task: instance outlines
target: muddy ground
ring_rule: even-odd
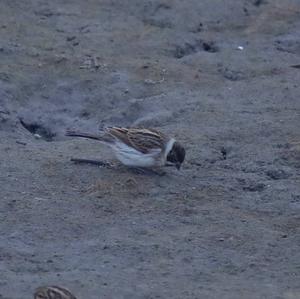
[[[245,298],[300,299],[300,84],[300,4],[298,0],[225,0],[154,1],[128,0],[51,1],[33,0],[21,1],[1,0],[0,5],[0,173],[1,182],[0,197],[0,299],[31,298],[35,288],[40,285],[55,284],[67,287],[81,299],[190,298],[214,298],[237,299]],[[72,128],[95,131],[106,125],[143,126],[156,127],[176,137],[186,145],[187,157],[181,172],[168,168],[165,176],[137,174],[122,168],[110,169],[70,162],[70,157],[114,160],[110,151],[97,142],[64,137],[65,130]]]

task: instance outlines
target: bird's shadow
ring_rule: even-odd
[[[123,172],[130,172],[134,174],[143,175],[151,175],[164,176],[167,174],[164,170],[158,169],[147,168],[135,167],[128,167],[123,165],[119,163],[112,163],[107,161],[97,160],[88,159],[76,158],[71,158],[70,161],[71,161],[78,164],[89,164],[109,169],[117,170]]]

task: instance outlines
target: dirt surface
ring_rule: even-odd
[[[81,299],[190,298],[215,298],[236,299],[247,298],[300,299],[300,65],[300,0],[243,0],[163,1],[121,0],[23,1],[1,0],[0,5],[0,173],[1,182],[0,197],[0,299],[31,298],[35,287],[42,285],[55,284],[67,287]],[[106,125],[143,126],[156,127],[177,138],[186,145],[187,157],[181,172],[168,168],[165,176],[136,174],[122,168],[111,169],[69,162],[71,157],[113,160],[110,151],[95,141],[63,137],[65,130],[70,128],[94,131]]]

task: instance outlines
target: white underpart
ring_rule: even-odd
[[[164,162],[165,159],[161,159],[161,149],[154,149],[150,151],[152,152],[145,154],[140,152],[133,148],[128,146],[125,144],[121,142],[118,141],[111,146],[114,150],[117,157],[124,165],[138,167],[146,167],[161,166],[165,163]]]

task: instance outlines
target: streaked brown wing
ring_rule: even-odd
[[[71,299],[76,299],[76,298],[68,289],[61,287],[57,286],[53,286],[52,288],[58,290],[56,291],[60,291],[63,295],[65,295],[66,298]]]
[[[109,135],[110,135],[123,142],[127,145],[129,146],[133,146],[128,138],[128,130],[127,128],[115,127],[107,127],[105,130],[105,132]]]
[[[144,153],[148,153],[152,150],[156,149],[163,150],[164,148],[165,141],[165,137],[163,134],[159,133],[155,130],[149,129],[130,129],[128,133],[129,139],[134,147],[138,150]]]
[[[152,150],[156,149],[163,150],[166,138],[166,136],[158,131],[154,129],[128,128],[130,129],[125,128],[111,127],[112,128],[107,128],[108,132],[129,146],[130,146],[143,153],[148,153]]]
[[[65,288],[57,286],[43,286],[45,287],[40,287],[35,290],[34,297],[35,299],[44,298],[52,298],[71,299],[76,299],[76,298],[70,291]]]

